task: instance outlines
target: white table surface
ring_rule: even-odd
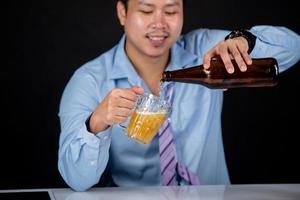
[[[68,188],[39,189],[11,190],[0,190],[0,193],[15,192],[49,191],[48,192],[52,200],[194,200],[198,199],[203,200],[300,200],[300,184],[259,184],[255,185],[241,185],[219,186],[191,186],[161,187],[157,186],[149,187],[125,187],[103,188],[93,188],[85,192],[75,192]]]

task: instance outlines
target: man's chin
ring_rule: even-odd
[[[149,51],[145,54],[147,54],[147,56],[154,58],[158,58],[168,55],[167,51],[169,50],[163,49],[157,49],[155,50]]]

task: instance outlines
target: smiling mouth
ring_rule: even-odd
[[[161,35],[153,35],[149,34],[145,36],[149,39],[149,40],[152,45],[157,47],[163,45],[165,41],[168,37],[168,35],[167,34]]]
[[[152,40],[158,41],[163,40],[168,37],[164,36],[157,36],[153,35],[155,36],[148,36],[149,39]]]

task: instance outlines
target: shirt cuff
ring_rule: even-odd
[[[266,48],[267,48],[265,44],[258,38],[257,37],[256,45],[255,45],[253,50],[251,54],[251,57],[255,58],[259,58],[262,57],[263,54],[263,57],[267,57],[270,56],[266,54],[267,50]]]

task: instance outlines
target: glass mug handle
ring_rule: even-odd
[[[118,124],[124,131],[126,129],[129,122],[131,118],[131,116],[127,116],[129,117],[126,119],[127,120]],[[135,102],[134,108],[131,110],[135,111],[138,105],[139,100],[143,97],[143,95],[139,95],[138,93],[137,98]]]
[[[126,125],[122,125],[124,124],[122,123],[117,124],[124,130],[128,127]]]

